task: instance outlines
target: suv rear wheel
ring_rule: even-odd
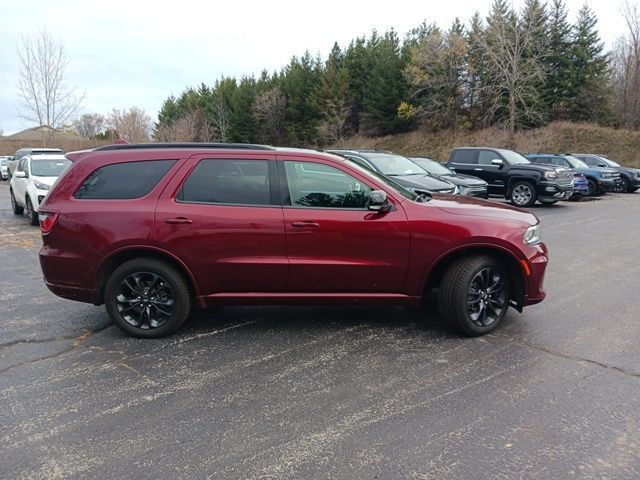
[[[514,184],[511,189],[510,196],[512,204],[518,207],[529,207],[533,205],[536,200],[536,196],[535,187],[529,182],[523,181],[519,181]]]
[[[174,332],[185,322],[191,312],[192,300],[190,288],[183,275],[173,267],[165,262],[149,258],[138,258],[126,262],[115,269],[108,279],[105,290],[104,301],[108,314],[117,326],[129,335],[146,338],[158,338]]]
[[[494,258],[484,255],[461,258],[452,264],[445,274],[441,284],[438,299],[441,316],[457,331],[468,336],[476,336],[485,334],[495,329],[501,322],[505,316],[508,309],[510,296],[509,287],[510,283],[506,269]]]

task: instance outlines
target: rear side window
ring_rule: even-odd
[[[473,150],[458,150],[453,153],[452,163],[471,164],[478,164],[477,155],[477,151]]]
[[[185,182],[176,199],[181,202],[248,205],[271,205],[271,192],[268,160],[202,160],[196,167]]]
[[[141,161],[115,164],[102,167],[94,171],[77,190],[74,197],[78,199],[131,199],[140,198],[148,194],[160,181],[176,162],[176,160],[155,160],[151,161]]]

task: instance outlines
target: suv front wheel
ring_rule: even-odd
[[[109,316],[119,328],[129,335],[145,338],[156,338],[165,336],[177,330],[189,316],[192,306],[192,300],[190,288],[183,275],[171,265],[159,260],[148,258],[138,258],[126,262],[115,269],[108,279],[105,290],[104,301]]]
[[[445,273],[440,288],[438,301],[441,315],[456,331],[468,336],[476,336],[485,334],[495,329],[501,322],[505,316],[509,305],[510,294],[509,287],[510,283],[506,269],[494,258],[484,255],[465,257],[454,262]]]

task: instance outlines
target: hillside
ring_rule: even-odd
[[[508,132],[493,128],[477,131],[446,131],[434,133],[419,130],[394,136],[374,137],[355,136],[347,140],[344,147],[349,148],[385,149],[408,156],[425,156],[440,161],[446,161],[452,148],[466,146],[487,146],[501,148],[511,148],[525,154],[548,152],[565,153],[569,152],[582,153],[599,153],[624,165],[640,168],[640,132],[607,128],[589,124],[580,124],[565,122],[556,122],[544,127],[516,133],[513,146],[509,141]]]

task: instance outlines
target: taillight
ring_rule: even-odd
[[[45,235],[51,232],[54,227],[57,220],[59,213],[54,213],[44,212],[40,211],[39,214],[39,219],[41,230],[42,235]]]

